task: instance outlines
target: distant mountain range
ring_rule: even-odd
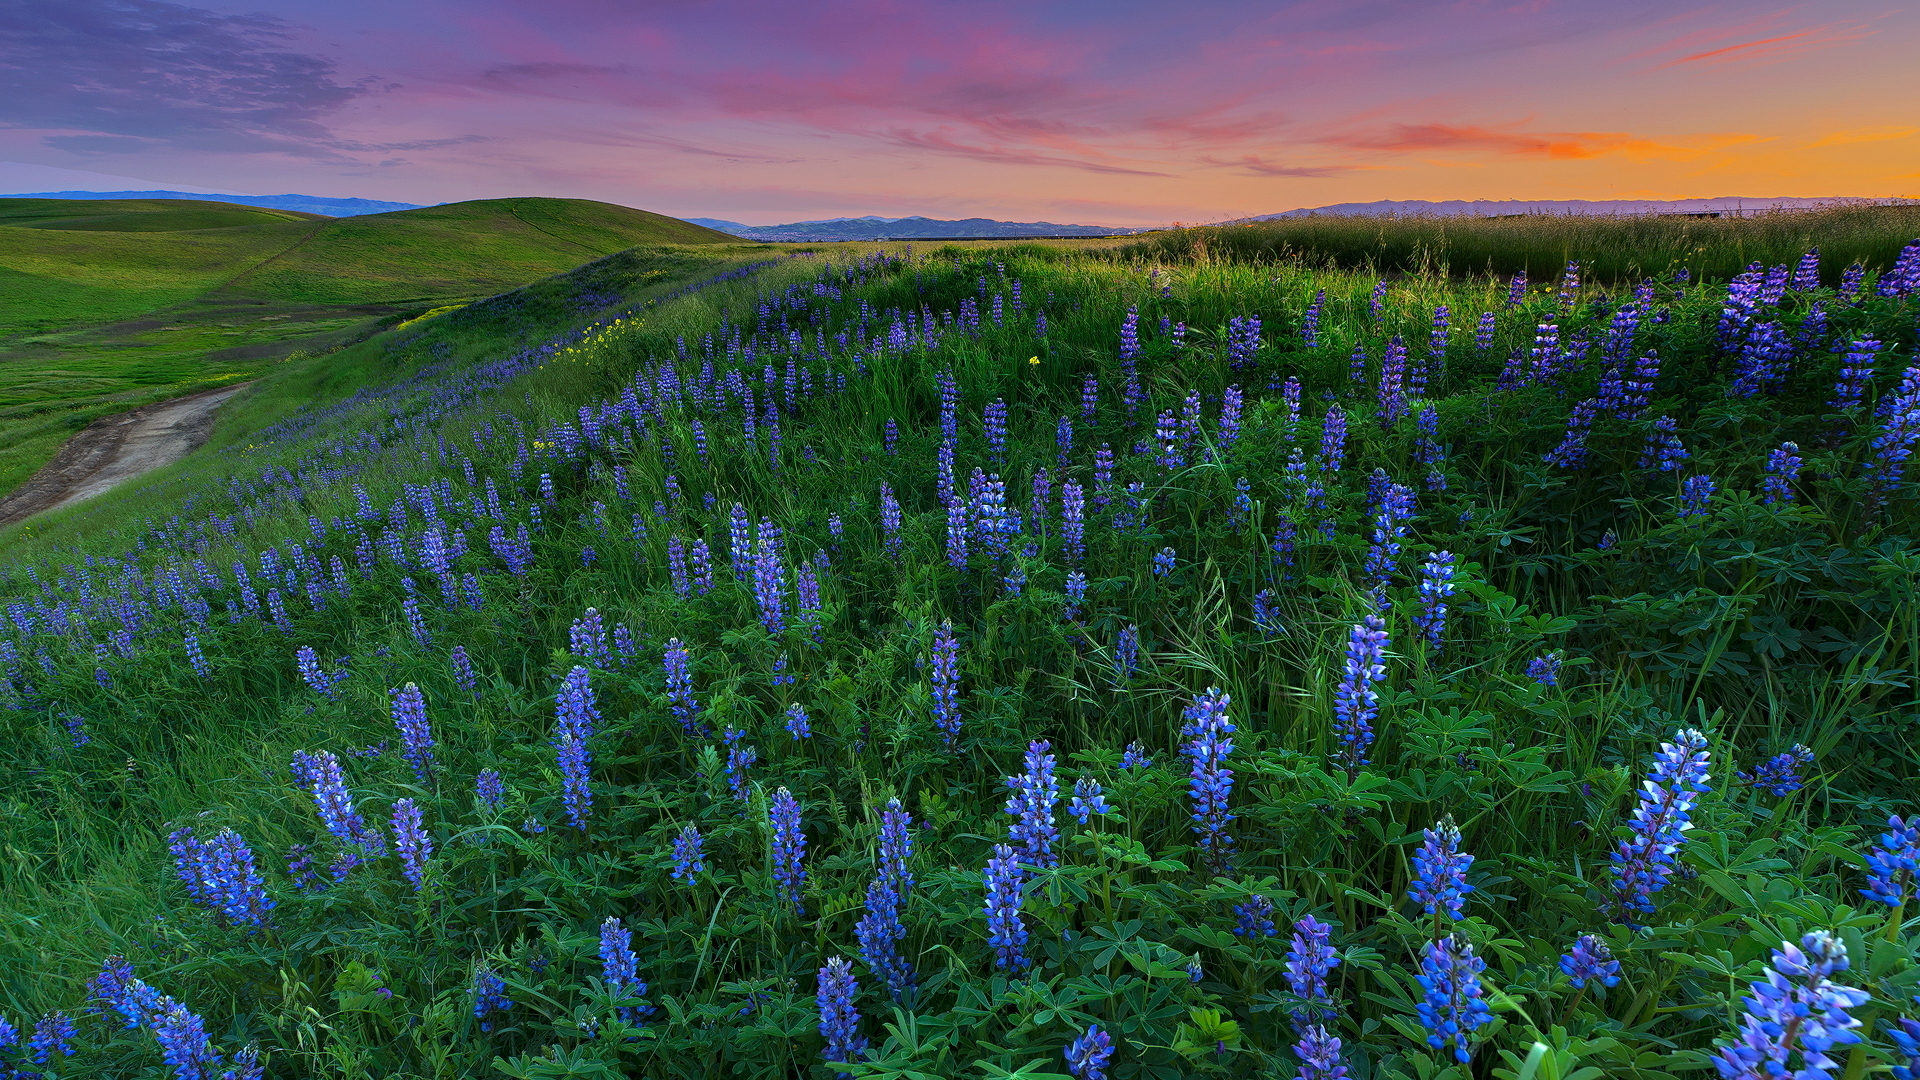
[[[41,198],[87,200],[118,199],[175,199],[219,202],[296,211],[335,217],[356,216],[422,208],[420,204],[359,199],[340,199],[291,194],[272,196],[258,196],[211,194],[166,190],[108,192],[70,191],[26,193],[1,196],[7,198]]]
[[[747,239],[790,242],[943,238],[1094,237],[1131,234],[1135,229],[1042,222],[1009,222],[983,218],[945,220],[916,216],[897,218],[868,216],[808,221],[777,225],[755,226],[720,219],[688,218],[684,220]]]
[[[1847,198],[1757,197],[1719,197],[1687,200],[1486,200],[1464,201],[1389,200],[1361,203],[1344,203],[1240,219],[1247,222],[1321,215],[1407,216],[1477,216],[1488,217],[1527,214],[1594,215],[1630,215],[1667,213],[1734,214],[1803,209],[1845,204],[1903,202],[1908,200],[1876,200]]]

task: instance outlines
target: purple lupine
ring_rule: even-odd
[[[810,718],[800,704],[794,704],[787,709],[785,726],[794,740],[804,739],[811,736]]]
[[[1524,301],[1528,280],[1525,270],[1515,274],[1510,281],[1506,297],[1506,306],[1510,308],[1518,306]]]
[[[689,652],[677,637],[668,641],[664,656],[664,667],[671,714],[680,722],[685,735],[699,735],[705,728],[700,719],[700,705],[694,695]]]
[[[782,556],[781,529],[763,517],[756,527],[753,580],[755,595],[760,607],[762,625],[768,633],[776,636],[784,631],[786,624],[786,589],[784,560]]]
[[[1317,347],[1320,321],[1325,301],[1325,289],[1320,289],[1316,293],[1312,301],[1302,316],[1301,333],[1303,345],[1309,349]]]
[[[1303,1028],[1300,1038],[1292,1047],[1302,1062],[1294,1080],[1348,1080],[1350,1074],[1340,1057],[1342,1042],[1323,1025],[1315,1024]]]
[[[996,463],[1004,463],[1007,434],[1008,407],[1004,399],[997,399],[985,406],[983,413],[983,433],[988,446],[989,456]]]
[[[1137,307],[1130,307],[1123,321],[1120,331],[1119,359],[1124,363],[1132,362],[1138,357],[1140,350],[1138,335],[1138,323],[1139,317]]]
[[[705,596],[711,592],[714,586],[714,576],[711,552],[708,544],[703,538],[695,541],[690,550],[689,561],[694,592],[698,595]]]
[[[773,835],[771,853],[774,880],[782,900],[792,905],[796,914],[805,914],[802,899],[807,874],[803,866],[807,844],[803,830],[799,803],[787,788],[783,786],[777,789],[769,802],[768,813]]]
[[[898,564],[901,558],[902,548],[901,526],[902,522],[900,505],[889,484],[882,482],[880,490],[880,499],[884,547],[890,560]]]
[[[1164,578],[1172,574],[1177,560],[1177,555],[1173,548],[1167,547],[1155,553],[1152,559],[1152,572],[1155,577]]]
[[[75,1051],[73,1044],[78,1035],[77,1029],[72,1019],[63,1012],[55,1011],[44,1015],[35,1025],[27,1044],[29,1057],[36,1064],[47,1064],[56,1052],[63,1058],[72,1056]]]
[[[1356,776],[1360,767],[1368,763],[1367,752],[1374,739],[1373,721],[1377,718],[1379,696],[1373,685],[1385,680],[1384,658],[1388,637],[1383,618],[1371,613],[1350,629],[1343,676],[1336,690],[1334,706],[1334,731],[1339,745],[1333,756],[1334,763],[1346,771],[1350,780]]]
[[[1054,821],[1054,808],[1059,798],[1054,757],[1046,740],[1031,742],[1025,754],[1026,772],[1006,778],[1005,783],[1012,793],[1005,804],[1005,812],[1016,819],[1009,829],[1010,840],[1021,848],[1025,862],[1036,867],[1047,868],[1057,866],[1060,861],[1051,848],[1059,836]]]
[[[468,653],[464,646],[455,646],[450,653],[450,667],[456,685],[477,699],[478,695],[475,672]]]
[[[296,652],[296,667],[303,681],[311,688],[331,701],[338,700],[333,688],[348,675],[345,671],[328,672],[321,665],[316,652],[312,647],[303,645]]]
[[[1689,814],[1700,794],[1708,791],[1710,757],[1705,736],[1695,729],[1682,729],[1674,742],[1661,745],[1632,816],[1630,838],[1620,841],[1611,856],[1613,884],[1609,909],[1615,921],[1630,922],[1636,914],[1647,914],[1655,910],[1651,895],[1664,889],[1675,870],[1676,856],[1692,826]]]
[[[722,733],[723,742],[727,749],[724,775],[732,796],[736,801],[744,803],[749,801],[748,771],[758,759],[757,750],[744,744],[744,732],[729,724]]]
[[[678,534],[668,539],[667,550],[669,576],[675,595],[683,600],[690,597],[692,589],[686,558],[684,542]]]
[[[491,1032],[493,1028],[492,1014],[510,1010],[515,1003],[507,995],[505,981],[491,968],[483,965],[475,969],[471,992],[474,999],[473,1014],[482,1032]]]
[[[502,776],[496,769],[482,769],[476,776],[475,785],[475,799],[476,807],[487,813],[497,813],[504,804],[505,791]]]
[[[1681,486],[1677,515],[1680,521],[1694,523],[1708,516],[1711,500],[1716,490],[1716,483],[1710,475],[1703,473],[1685,477]]]
[[[1797,744],[1761,763],[1751,772],[1741,772],[1737,774],[1741,782],[1760,789],[1780,799],[1806,786],[1800,772],[1814,762],[1814,751],[1803,745]]]
[[[753,554],[750,529],[751,525],[750,516],[743,504],[735,502],[730,512],[729,532],[732,569],[737,580],[746,581],[753,568]]]
[[[1107,1080],[1106,1069],[1114,1052],[1111,1037],[1096,1024],[1092,1024],[1064,1051],[1069,1073],[1075,1080]]]
[[[1873,374],[1876,356],[1883,343],[1876,339],[1856,339],[1850,342],[1845,353],[1832,407],[1835,412],[1852,413],[1861,405],[1867,385]]]
[[[574,621],[569,628],[569,652],[594,666],[603,668],[609,666],[609,657],[604,626],[599,612],[594,607],[588,607],[580,618]],[[681,573],[684,578],[684,566]]]
[[[1387,482],[1381,492],[1364,570],[1375,586],[1376,595],[1382,594],[1396,571],[1403,542],[1408,530],[1405,524],[1413,515],[1417,499],[1412,490],[1400,484]],[[1376,471],[1376,476],[1384,475]]]
[[[1380,321],[1384,312],[1385,300],[1388,290],[1388,283],[1383,279],[1377,279],[1369,299],[1369,309],[1370,317],[1376,322]]]
[[[1282,388],[1282,395],[1286,416],[1286,433],[1290,442],[1301,419],[1302,397],[1303,388],[1297,377],[1290,375],[1285,381]]]
[[[384,843],[378,833],[370,831],[356,809],[345,785],[343,771],[337,756],[330,751],[321,751],[310,754],[297,751],[294,756],[294,774],[297,783],[311,793],[323,828],[339,842],[343,850],[333,869],[335,879],[341,879],[360,863],[362,855],[377,857],[384,854]]]
[[[1429,647],[1436,653],[1443,649],[1448,608],[1446,601],[1455,591],[1453,580],[1457,556],[1445,551],[1438,551],[1429,555],[1423,564],[1418,589],[1422,612],[1416,617],[1416,626]]]
[[[1745,1012],[1737,1038],[1716,1050],[1713,1063],[1722,1080],[1761,1080],[1791,1076],[1801,1080],[1824,1080],[1840,1066],[1828,1053],[1836,1048],[1861,1042],[1855,1030],[1862,1022],[1847,1012],[1872,1000],[1870,992],[1834,982],[1832,976],[1850,967],[1844,943],[1825,929],[1805,933],[1797,947],[1789,941],[1774,951],[1763,981],[1749,983],[1751,994],[1741,1000]],[[1800,1068],[1792,1070],[1791,1061],[1797,1053]]]
[[[1103,789],[1099,782],[1090,777],[1081,777],[1076,781],[1072,798],[1069,804],[1069,811],[1083,827],[1087,824],[1091,816],[1097,814],[1104,817],[1112,812],[1112,807],[1105,801]]]
[[[1763,502],[1768,505],[1795,502],[1795,495],[1793,485],[1804,463],[1798,452],[1799,448],[1794,442],[1787,442],[1769,452],[1766,461],[1766,476],[1763,482]]]
[[[1265,894],[1250,894],[1247,899],[1234,907],[1237,922],[1231,933],[1244,938],[1269,938],[1277,935],[1277,929],[1273,918],[1274,910],[1273,902]]]
[[[836,955],[818,973],[816,1001],[819,1016],[818,1031],[827,1042],[822,1052],[825,1062],[850,1064],[865,1059],[869,1041],[859,1033],[861,1018],[854,1001],[859,989],[850,961]],[[851,1073],[839,1072],[839,1077],[850,1077]]]
[[[1656,418],[1650,431],[1639,462],[1639,468],[1663,471],[1673,471],[1679,468],[1681,462],[1691,456],[1677,436],[1677,422],[1666,415]]]
[[[1228,825],[1236,817],[1227,810],[1234,775],[1224,764],[1235,747],[1231,737],[1236,728],[1227,715],[1230,696],[1211,686],[1184,711],[1182,736],[1188,740],[1183,752],[1190,759],[1189,784],[1192,828],[1210,872],[1216,876],[1230,875],[1234,844]]]
[[[1562,442],[1544,456],[1545,463],[1558,468],[1569,469],[1583,468],[1588,463],[1589,453],[1587,442],[1593,422],[1601,410],[1601,403],[1596,399],[1588,398],[1576,403],[1570,415],[1565,435]]]
[[[673,879],[691,886],[706,868],[703,849],[703,838],[695,825],[687,823],[676,836],[673,843],[674,867],[670,874]]]
[[[1302,1002],[1288,1014],[1297,1028],[1312,1024],[1324,1024],[1336,1015],[1329,992],[1328,980],[1331,970],[1340,964],[1339,953],[1330,945],[1332,926],[1308,915],[1295,922],[1286,963],[1286,977],[1290,992]]]
[[[1240,436],[1244,396],[1238,384],[1226,387],[1222,399],[1222,410],[1218,420],[1216,443],[1218,453],[1224,455],[1230,452]]]
[[[1559,676],[1563,661],[1558,652],[1551,652],[1535,657],[1529,661],[1526,668],[1526,676],[1539,685],[1549,687],[1559,686]]]
[[[1084,376],[1081,395],[1082,419],[1091,425],[1096,417],[1098,402],[1098,379],[1096,375],[1090,373]]]
[[[1486,350],[1492,347],[1497,327],[1497,314],[1491,310],[1482,314],[1477,325],[1474,342],[1477,349]]]
[[[956,496],[947,500],[947,562],[953,569],[963,571],[968,568],[968,540],[970,528],[967,503]]]
[[[1151,758],[1138,741],[1129,742],[1123,753],[1119,768],[1125,770],[1150,768],[1152,764]]]
[[[1904,909],[1912,895],[1916,877],[1920,872],[1920,816],[1901,817],[1893,816],[1888,818],[1888,831],[1879,836],[1879,842],[1870,849],[1866,857],[1867,885],[1861,892],[1865,897],[1897,910]]]
[[[984,910],[987,918],[989,943],[994,953],[994,968],[1018,975],[1032,964],[1026,953],[1028,931],[1021,919],[1024,874],[1015,849],[1011,845],[997,844],[983,874],[986,897]]]
[[[1139,670],[1140,637],[1137,626],[1130,624],[1121,628],[1116,638],[1114,661],[1116,686],[1123,685]]]
[[[431,839],[426,832],[422,813],[412,798],[403,798],[396,801],[393,807],[392,818],[396,850],[401,862],[403,875],[417,893],[425,887],[428,859],[432,856],[433,847]]]
[[[404,756],[412,768],[417,780],[424,784],[431,783],[435,760],[435,741],[426,715],[424,696],[416,684],[409,682],[403,688],[389,690],[392,719],[401,737]]]
[[[1064,552],[1070,562],[1077,563],[1085,556],[1085,499],[1083,490],[1078,481],[1069,480],[1062,486],[1062,540]]]
[[[1451,1048],[1455,1061],[1464,1064],[1471,1060],[1470,1036],[1474,1030],[1492,1020],[1491,1010],[1485,1000],[1479,977],[1486,963],[1476,956],[1470,944],[1450,934],[1443,938],[1429,942],[1422,950],[1421,973],[1415,977],[1424,994],[1416,1010],[1420,1021],[1430,1031],[1426,1042],[1435,1049],[1444,1050]]]
[[[917,977],[912,965],[899,950],[906,934],[904,917],[915,880],[908,864],[914,852],[910,818],[897,798],[891,798],[882,811],[877,871],[865,894],[865,911],[855,928],[865,964],[886,984],[890,997],[899,1002],[913,990]]]
[[[588,743],[600,718],[590,682],[590,673],[585,667],[575,666],[569,671],[556,698],[556,731],[553,743],[556,753],[556,763],[561,773],[563,804],[573,825],[585,832],[591,811],[590,771],[591,759]]]
[[[169,850],[174,856],[177,874],[186,886],[190,897],[219,913],[232,926],[264,927],[275,902],[265,891],[265,880],[258,870],[253,853],[239,834],[230,829],[222,831],[209,840],[200,840],[191,828],[182,828],[169,835]]]
[[[1264,589],[1255,593],[1251,600],[1252,611],[1251,616],[1254,626],[1264,635],[1270,637],[1283,633],[1285,628],[1279,612],[1279,605],[1272,590]]]
[[[187,632],[183,639],[184,647],[190,666],[197,676],[203,679],[210,677],[212,670],[202,652],[198,638],[193,632]]]
[[[1920,440],[1920,364],[1909,368],[1898,387],[1883,399],[1877,410],[1882,422],[1869,447],[1871,457],[1866,470],[1867,494],[1864,500],[1868,519],[1874,517],[1901,484],[1908,464]]]
[[[1406,380],[1407,370],[1407,352],[1403,339],[1397,335],[1390,340],[1383,357],[1377,392],[1377,418],[1383,428],[1389,428],[1408,413]]]
[[[1168,470],[1179,469],[1184,463],[1177,423],[1173,410],[1163,410],[1156,420],[1154,436],[1159,447],[1158,464],[1163,468]]]
[[[203,1019],[180,1003],[159,995],[160,1004],[150,1019],[150,1027],[161,1050],[164,1061],[174,1069],[176,1080],[213,1080],[213,1071],[220,1064],[220,1057],[207,1035]]]
[[[1414,878],[1409,889],[1409,898],[1422,905],[1424,911],[1437,917],[1441,908],[1445,909],[1447,918],[1452,921],[1462,920],[1465,897],[1475,888],[1465,880],[1474,857],[1460,852],[1461,834],[1448,814],[1434,828],[1423,830],[1424,841],[1413,857]]]
[[[1093,475],[1094,505],[1095,510],[1104,509],[1111,501],[1108,493],[1113,486],[1115,463],[1115,455],[1109,444],[1103,443],[1095,450]]]
[[[1338,472],[1345,462],[1348,434],[1348,427],[1344,413],[1337,404],[1330,404],[1323,420],[1323,437],[1320,458],[1320,467],[1326,471]]]
[[[601,924],[599,952],[602,968],[602,981],[609,993],[619,998],[639,999],[647,993],[648,985],[638,977],[638,957],[631,947],[631,932],[618,917],[610,916]],[[652,1008],[643,1004],[636,1006],[616,1006],[616,1015],[624,1023],[637,1026]]]
[[[934,722],[942,734],[943,744],[953,747],[961,726],[959,699],[958,644],[952,633],[951,621],[944,621],[936,633],[933,651],[931,680],[932,686]]]
[[[415,642],[424,649],[431,644],[432,635],[427,627],[416,596],[408,595],[403,601],[403,617]],[[270,590],[269,595],[270,608],[278,601],[279,594],[277,590]],[[276,617],[276,623],[281,624],[283,630],[292,630],[284,618]],[[283,611],[275,614],[283,615]]]
[[[1606,943],[1593,934],[1584,934],[1579,937],[1569,951],[1560,958],[1559,966],[1576,989],[1584,989],[1589,981],[1597,982],[1603,987],[1612,987],[1620,981],[1621,964],[1612,955]]]
[[[1069,621],[1077,620],[1079,613],[1079,605],[1084,602],[1088,582],[1085,573],[1077,568],[1068,572],[1064,585],[1065,603],[1062,616]]]

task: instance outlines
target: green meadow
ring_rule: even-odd
[[[53,455],[67,436],[103,415],[253,376],[292,356],[325,354],[424,312],[501,292],[637,245],[739,244],[729,236],[660,215],[589,201],[527,198],[481,201],[346,219],[223,204],[177,200],[102,200],[0,199],[0,493],[13,488]]]

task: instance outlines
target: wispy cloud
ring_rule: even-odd
[[[1382,130],[1341,134],[1328,137],[1324,141],[1357,149],[1391,151],[1469,150],[1561,160],[1585,159],[1625,151],[1674,151],[1680,148],[1663,146],[1659,143],[1620,132],[1528,132],[1501,130],[1474,125],[1428,123],[1420,124],[1394,124]]]
[[[1920,127],[1884,126],[1848,129],[1833,132],[1807,144],[1806,149],[1898,140],[1920,134]]]
[[[1081,158],[1044,154],[1011,147],[992,147],[968,145],[955,140],[942,132],[917,132],[897,129],[877,134],[884,140],[899,146],[1002,164],[1063,167],[1092,172],[1120,175],[1167,177],[1170,173]]]
[[[1257,155],[1246,154],[1235,160],[1225,160],[1212,156],[1203,156],[1200,160],[1205,164],[1217,167],[1238,169],[1249,175],[1278,177],[1321,178],[1355,170],[1358,166],[1346,165],[1288,165],[1267,160]]]

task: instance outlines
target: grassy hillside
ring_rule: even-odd
[[[364,337],[380,326],[430,309],[501,292],[633,246],[739,244],[723,234],[642,211],[581,200],[519,199],[493,200],[337,220],[298,212],[184,200],[0,199],[0,492],[12,488],[52,455],[65,436],[104,414],[225,381],[249,378],[294,352],[323,352]]]
[[[1351,1076],[1357,1080],[1664,1080],[1740,1072],[1743,1046],[1806,1077],[1878,1078],[1910,1065],[1920,971],[1913,820],[1920,763],[1920,537],[1919,244],[1897,268],[1830,286],[1797,258],[1735,283],[1664,276],[1622,286],[1241,263],[1196,252],[1026,244],[810,253],[714,246],[610,259],[268,374],[205,453],[135,488],[0,534],[0,923],[0,1014],[20,1027],[58,1010],[78,1027],[55,1076],[165,1076],[164,1058],[293,1078],[1125,1078]],[[1748,990],[1756,981],[1812,1001],[1834,1045]]]

